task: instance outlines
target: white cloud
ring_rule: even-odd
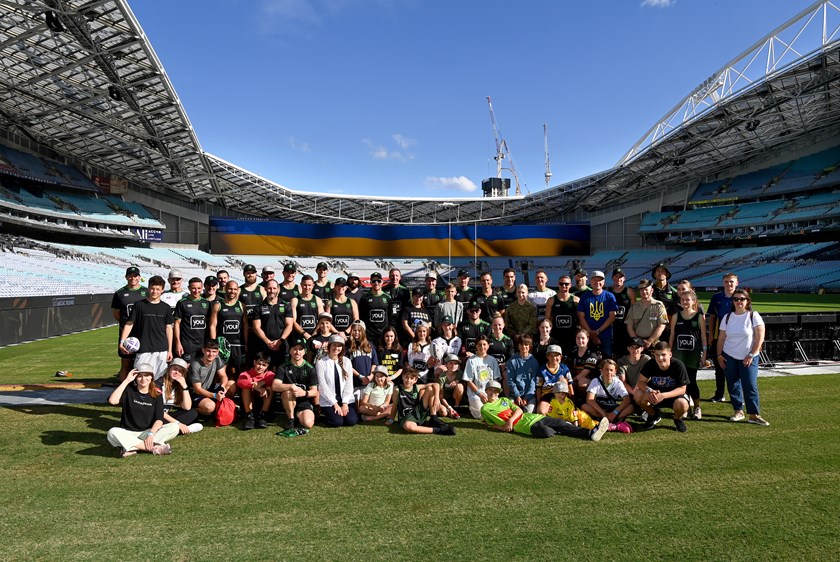
[[[288,144],[292,149],[304,152],[311,152],[311,148],[308,142],[302,142],[298,141],[293,137],[288,138]]]
[[[401,134],[397,133],[392,135],[393,140],[404,150],[408,149],[408,148],[416,143],[414,139],[410,139],[405,137]]]
[[[471,180],[464,176],[459,176],[455,177],[427,177],[425,180],[426,187],[433,189],[446,189],[467,192],[472,192],[477,190],[478,186]]]
[[[673,6],[676,2],[676,0],[643,0],[641,4],[642,7],[667,8]]]
[[[369,154],[373,159],[380,160],[389,160],[402,162],[406,162],[414,159],[415,154],[402,150],[403,151],[389,148],[381,144],[375,143],[369,139],[365,138],[361,140],[370,150]],[[392,135],[394,139],[400,147],[404,149],[415,142],[409,139],[405,139],[400,135]],[[400,140],[396,140],[398,136]]]

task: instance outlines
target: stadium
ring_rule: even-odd
[[[815,2],[732,59],[676,103],[609,170],[525,195],[509,195],[510,180],[489,178],[482,198],[341,195],[292,190],[204,150],[183,104],[127,0],[20,0],[1,3],[0,136],[0,384],[47,389],[57,371],[73,371],[80,387],[102,387],[118,367],[111,301],[128,268],[138,267],[144,280],[176,270],[185,278],[208,278],[223,269],[239,280],[245,264],[312,275],[325,262],[329,281],[356,275],[366,287],[373,273],[399,268],[409,290],[431,274],[445,284],[465,269],[475,283],[487,271],[498,281],[507,267],[514,270],[517,282],[533,286],[536,272],[545,271],[553,287],[560,275],[622,269],[631,288],[664,263],[674,280],[689,279],[704,301],[722,289],[723,275],[735,271],[768,323],[761,368],[783,364],[836,366],[840,353],[840,10],[832,1]],[[452,557],[497,559],[500,537],[472,535],[474,525],[510,538],[518,548],[509,557],[538,558],[548,554],[532,548],[551,528],[512,529],[468,511],[467,505],[504,509],[523,521],[533,508],[534,473],[568,453],[590,473],[602,470],[630,482],[639,467],[677,479],[691,466],[689,490],[668,489],[650,514],[643,490],[594,490],[594,506],[610,504],[610,521],[599,521],[598,509],[588,513],[603,538],[677,520],[683,529],[653,553],[640,544],[598,543],[582,557],[616,557],[617,548],[635,558],[727,558],[740,551],[758,557],[830,559],[840,546],[829,524],[836,515],[837,434],[833,431],[809,451],[808,439],[834,424],[825,395],[838,388],[831,376],[815,376],[830,392],[782,376],[762,384],[763,399],[776,404],[785,437],[770,438],[740,428],[734,441],[723,443],[716,423],[699,443],[669,445],[669,435],[630,442],[622,460],[613,443],[593,454],[583,445],[563,443],[531,449],[502,435],[471,437],[469,455],[457,443],[405,442],[389,431],[388,450],[397,460],[379,458],[377,427],[360,426],[361,440],[334,435],[283,442],[286,451],[267,460],[258,453],[270,437],[249,433],[229,439],[206,435],[184,438],[183,465],[149,468],[149,489],[154,496],[144,508],[101,507],[122,501],[131,468],[101,468],[109,449],[102,436],[120,415],[89,405],[2,408],[13,491],[2,504],[17,518],[3,558],[127,558],[143,558],[298,557],[443,558],[436,544],[451,541],[460,548]],[[310,507],[325,500],[310,488],[300,492],[301,504],[283,509],[241,507],[235,484],[261,489],[260,477],[292,471],[300,483],[311,468],[313,487],[335,488],[341,505],[313,516]],[[428,533],[429,543],[394,525],[404,512],[367,504],[372,458],[379,468],[419,487],[407,500],[416,528]],[[209,515],[204,529],[175,530],[169,543],[151,551],[121,526],[157,529],[165,509],[195,523],[199,504]],[[501,451],[525,460],[521,475],[501,461],[487,464],[452,505],[421,492],[438,480],[468,479],[480,461]],[[729,481],[748,490],[735,499],[754,514],[753,524],[735,528],[728,503]],[[571,544],[588,544],[590,529],[552,513],[545,524],[567,529]],[[209,484],[183,475],[201,473],[217,476],[229,502],[202,495]],[[333,527],[308,534],[287,529],[313,517],[327,518]],[[196,503],[177,507],[169,479],[182,480]],[[262,538],[255,527],[280,534],[273,552],[253,549]],[[784,426],[781,409],[817,412],[794,425]],[[377,504],[403,493],[397,482],[384,482]],[[547,476],[548,485],[575,494],[581,487]],[[286,498],[286,480],[266,489],[271,498]],[[244,533],[231,539],[226,515],[235,516]],[[76,350],[59,343],[79,331],[85,338]],[[436,524],[449,516],[464,518],[445,533]],[[361,526],[366,520],[390,531],[375,537]],[[71,487],[35,464],[76,478]],[[652,462],[655,449],[668,446],[673,456]],[[362,491],[353,495],[339,485],[345,476]],[[36,524],[50,530],[54,539],[32,536]],[[17,445],[28,429],[40,432],[40,438]],[[324,545],[363,530],[343,547]],[[507,492],[484,492],[498,482],[507,482]],[[210,454],[194,442],[214,438]],[[550,509],[556,500],[545,497],[536,507]],[[783,473],[774,471],[781,458],[789,464]],[[806,516],[789,512],[795,502]],[[463,433],[480,433],[477,422]]]

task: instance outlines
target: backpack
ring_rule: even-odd
[[[236,413],[236,406],[233,400],[225,396],[217,405],[215,413],[216,423],[216,427],[231,425],[235,421]]]

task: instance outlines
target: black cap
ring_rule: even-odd
[[[346,286],[347,284],[347,279],[346,279],[343,277],[339,277],[335,279],[334,284],[335,285],[342,285]]]
[[[587,276],[587,272],[583,269],[581,268],[579,268],[575,270],[574,275],[576,276],[578,275]]]
[[[651,272],[652,275],[655,275],[656,270],[660,268],[664,269],[666,273],[666,280],[671,278],[671,273],[665,263],[659,263],[655,266],[654,266]]]
[[[219,285],[219,282],[216,276],[210,275],[205,278],[204,283],[206,285]]]
[[[292,263],[286,263],[283,268],[283,272],[296,272],[297,270],[296,266]]]
[[[611,276],[615,277],[613,276],[619,275],[623,277],[626,276],[622,269],[620,268],[615,268],[612,272]]]
[[[481,306],[476,301],[472,301],[467,305],[467,310],[481,310]]]
[[[316,270],[325,270],[329,269],[329,268],[326,262],[319,262],[316,267]]]
[[[458,272],[458,277],[470,277],[470,274],[468,270],[464,269],[460,269]]]
[[[256,273],[257,269],[255,265],[251,264],[247,264],[243,269],[243,273]]]
[[[452,316],[446,315],[442,317],[441,324],[447,324],[445,323],[454,324],[454,322]]]
[[[370,281],[377,280],[381,281],[382,279],[382,274],[379,272],[375,272],[370,275]]]
[[[636,346],[644,348],[645,344],[644,340],[640,337],[637,336],[630,339],[628,346],[629,347],[631,347]]]
[[[421,287],[416,287],[412,289],[411,293],[412,297],[416,296],[420,296],[424,295],[424,291]]]
[[[307,341],[302,337],[294,337],[288,340],[289,349],[290,350],[296,346],[301,346],[307,349]]]
[[[127,276],[140,275],[140,271],[138,267],[134,266],[131,266],[126,269],[125,276]]]

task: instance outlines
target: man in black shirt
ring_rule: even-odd
[[[196,358],[206,338],[210,303],[201,297],[202,283],[201,278],[195,277],[189,280],[188,285],[189,296],[183,299],[177,303],[174,314],[175,321],[174,328],[175,346],[177,355],[189,362]]]
[[[281,396],[281,401],[288,418],[286,429],[294,429],[296,419],[304,429],[311,429],[315,422],[315,415],[314,406],[318,398],[318,378],[314,367],[304,359],[306,351],[306,341],[301,338],[294,338],[290,343],[290,358],[277,370],[272,386],[273,391]]]
[[[123,327],[128,319],[135,304],[148,296],[148,289],[142,286],[139,268],[132,266],[127,268],[125,276],[126,284],[114,293],[111,306],[114,319],[119,323],[118,336],[121,336]],[[121,367],[119,373],[120,381],[124,380],[127,374],[135,362],[135,353],[125,353],[122,349],[118,349],[118,354],[121,360]]]
[[[368,341],[378,344],[381,340],[382,335],[384,331],[391,323],[390,313],[392,309],[390,297],[382,291],[382,276],[380,272],[375,272],[370,275],[371,290],[362,297],[359,306],[359,319],[365,322]]]
[[[261,349],[267,352],[270,357],[271,370],[275,370],[285,361],[286,349],[285,343],[291,334],[294,326],[294,319],[291,304],[279,299],[279,286],[276,280],[270,280],[266,285],[265,289],[268,296],[251,311],[251,326]],[[252,354],[260,350],[251,350]]]
[[[135,304],[129,317],[122,328],[119,349],[124,353],[128,353],[124,346],[124,340],[132,334],[140,340],[140,347],[135,357],[135,364],[148,364],[154,368],[155,379],[161,378],[164,374],[169,363],[172,359],[174,317],[170,306],[160,300],[165,286],[165,280],[159,276],[153,276],[149,281],[149,286],[147,298]]]
[[[675,426],[678,432],[686,432],[687,428],[682,418],[688,411],[689,407],[686,391],[689,380],[685,366],[681,361],[672,358],[671,346],[666,342],[659,342],[653,346],[653,361],[648,361],[641,370],[634,395],[634,400],[649,415],[645,427],[651,429],[661,421],[660,408],[664,407],[673,409],[673,415]]]
[[[463,303],[466,306],[470,301],[475,293],[469,284],[470,278],[470,273],[465,269],[461,269],[458,273],[457,286],[458,290],[456,296],[456,300]]]
[[[284,265],[283,272],[283,283],[280,284],[279,289],[279,298],[287,302],[291,302],[292,300],[300,295],[300,288],[295,283],[295,279],[297,271],[296,266],[292,263],[288,263]]]
[[[431,317],[423,304],[424,294],[424,290],[418,286],[411,290],[411,304],[403,308],[399,330],[397,331],[402,332],[401,337],[401,343],[405,348],[409,342],[413,341],[415,334],[414,330],[417,324],[422,321],[431,326]]]
[[[225,338],[230,349],[230,353],[227,363],[229,374],[234,380],[239,373],[246,368],[246,352],[245,345],[248,340],[248,330],[247,315],[245,307],[238,299],[239,295],[239,287],[237,281],[229,281],[225,288],[225,298],[219,300],[211,306],[209,325],[209,338],[214,339],[220,336]]]

